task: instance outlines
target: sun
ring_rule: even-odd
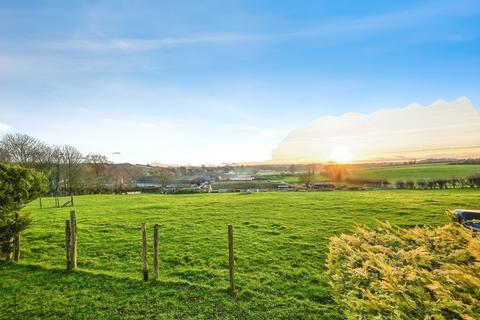
[[[330,160],[331,160],[338,163],[348,163],[352,161],[353,157],[349,147],[347,146],[335,146],[332,150],[331,154],[330,155]]]

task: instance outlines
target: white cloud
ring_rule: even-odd
[[[140,123],[139,126],[147,128],[157,128],[158,126],[156,124],[152,123]]]
[[[171,128],[175,127],[175,124],[170,122],[160,122],[160,124],[159,125],[164,128]]]
[[[7,124],[5,123],[0,122],[0,133],[4,133],[12,130],[13,128]]]
[[[139,123],[140,128],[141,127],[148,128],[172,128],[176,126],[174,124],[170,122],[163,121],[161,122],[143,122]]]
[[[258,136],[262,138],[272,138],[276,136],[278,132],[274,129],[264,129],[258,132]]]
[[[95,51],[126,50],[149,50],[180,46],[204,44],[228,44],[237,43],[254,39],[258,36],[253,35],[235,34],[215,34],[213,35],[203,35],[192,37],[162,38],[139,39],[127,38],[95,39],[76,39],[65,41],[42,42],[40,45],[47,48],[56,49],[68,50],[72,49],[76,50]]]
[[[413,104],[401,109],[382,109],[371,114],[347,113],[340,116],[323,116],[317,119],[307,126],[292,131],[272,153],[272,162],[297,162],[328,161],[332,159],[332,153],[340,146],[348,147],[354,161],[371,160],[417,159],[437,157],[476,157],[480,152],[480,114],[474,107],[468,98],[463,97],[451,102],[437,101],[428,106]]]

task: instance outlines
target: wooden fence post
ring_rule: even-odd
[[[7,245],[9,249],[9,253],[6,256],[6,261],[11,261],[13,259],[14,249],[13,251],[14,245],[14,238],[10,238]]]
[[[159,226],[160,225],[156,224],[154,226],[154,249],[153,247],[154,253],[153,261],[154,269],[154,279],[158,279],[159,275]]]
[[[18,234],[17,233],[14,239],[14,261],[17,262],[19,261],[20,257],[20,235]],[[20,214],[16,213],[15,216],[16,221],[20,220],[19,219],[19,215]]]
[[[43,198],[39,197],[39,201],[40,209],[42,209],[42,199]]]
[[[228,234],[229,254],[229,268],[230,288],[231,294],[235,294],[234,270],[234,244],[233,231],[233,227],[232,225],[228,225]]]
[[[14,261],[17,262],[20,260],[20,236],[18,234],[15,236],[14,243],[14,247],[15,245],[14,252]]]
[[[73,208],[74,204],[74,200],[72,192],[70,195],[71,205]]]
[[[71,235],[70,224],[70,220],[66,220],[65,223],[65,238],[66,258],[66,266],[67,270],[70,270],[71,268],[71,262],[70,257],[71,257],[70,253],[71,247]]]
[[[148,281],[148,270],[147,251],[147,244],[146,227],[145,223],[142,223],[141,228],[142,246],[142,250],[143,270],[143,279],[144,281]]]
[[[76,214],[75,210],[71,210],[73,211],[70,211],[70,224],[71,224],[70,228],[71,234],[70,251],[70,255],[71,267],[74,269],[78,268],[77,267],[77,245],[78,247],[77,240],[77,223]]]

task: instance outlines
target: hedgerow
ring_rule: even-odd
[[[469,230],[453,223],[440,227],[418,227],[406,229],[380,222],[375,229],[357,227],[352,235],[343,234],[330,239],[329,250],[327,261],[328,273],[336,302],[343,308],[348,319],[480,319],[480,237]]]

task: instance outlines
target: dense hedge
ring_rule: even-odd
[[[47,187],[47,182],[44,175],[31,169],[26,169],[19,166],[12,166],[0,163],[0,260],[5,258],[9,260],[13,249],[13,240],[29,225],[30,221],[27,214],[20,211],[28,202],[33,200],[46,191]]]
[[[343,234],[330,239],[327,266],[334,297],[344,310],[349,319],[476,319],[480,316],[480,235],[475,236],[471,231],[455,224],[449,224],[439,228],[421,227],[405,229],[387,224],[380,223],[375,230],[358,227],[352,235]]]

